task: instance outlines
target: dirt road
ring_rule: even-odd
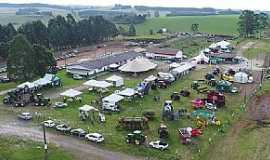
[[[79,140],[73,137],[57,134],[55,134],[47,132],[47,138],[49,143],[52,143],[56,145],[73,154],[76,159],[77,160],[139,160],[139,158],[126,155],[122,153],[109,151],[98,147],[85,141],[86,140]],[[30,126],[33,124],[29,124],[16,120],[14,120],[10,121],[5,120],[0,122],[0,134],[3,135],[13,136],[17,136],[24,139],[30,139],[36,141],[43,141],[43,134],[40,127],[34,126]]]

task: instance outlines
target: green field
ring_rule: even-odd
[[[15,137],[0,137],[0,159],[3,160],[40,160],[44,159],[44,154],[43,145],[40,143],[38,143],[30,141],[21,140]],[[48,152],[49,157],[48,160],[73,160],[73,157],[69,154],[66,153],[62,150],[54,146],[49,145],[49,154]]]
[[[244,56],[249,59],[253,59],[255,58],[259,59],[263,59],[265,54],[270,54],[270,40],[268,39],[264,39],[260,40],[247,40],[247,42],[252,43],[254,44],[244,52]]]
[[[198,23],[199,25],[199,31],[202,32],[220,34],[236,35],[238,33],[237,30],[237,26],[238,16],[236,15],[219,15],[217,16],[186,16],[168,17],[164,17],[154,18],[148,19],[145,23],[137,25],[136,28],[138,36],[139,35],[147,35],[149,34],[149,30],[152,29],[156,32],[160,29],[162,28],[166,28],[170,31],[175,32],[190,32],[190,28],[192,23]]]
[[[169,122],[165,122],[168,126],[170,133],[170,138],[167,140],[170,145],[169,150],[163,152],[153,149],[140,146],[141,147],[126,144],[124,138],[128,131],[116,129],[118,118],[124,116],[141,116],[144,111],[150,109],[155,111],[156,115],[156,120],[149,122],[149,128],[144,132],[148,137],[148,141],[154,140],[158,139],[157,129],[161,121],[161,115],[162,106],[164,101],[170,99],[170,94],[175,91],[179,91],[185,88],[190,90],[191,81],[195,79],[201,79],[208,70],[199,71],[195,71],[184,79],[179,80],[170,87],[164,90],[152,91],[142,99],[137,99],[131,102],[127,101],[123,102],[122,107],[122,111],[118,114],[106,114],[106,124],[100,124],[96,122],[92,123],[88,121],[84,122],[80,121],[78,115],[78,108],[84,104],[88,104],[92,101],[98,99],[98,94],[85,91],[83,95],[83,103],[71,103],[69,107],[65,109],[54,110],[45,108],[27,107],[22,109],[26,111],[43,113],[41,118],[34,118],[39,123],[49,117],[54,118],[67,123],[74,127],[81,127],[91,132],[99,132],[104,134],[105,142],[99,146],[110,149],[127,153],[133,155],[148,157],[153,157],[164,160],[179,157],[183,159],[200,159],[203,155],[211,150],[209,147],[209,138],[214,140],[225,135],[219,132],[218,133],[218,128],[214,126],[209,126],[204,132],[203,136],[195,140],[197,145],[188,147],[181,144],[177,130],[177,128],[182,127],[195,126],[194,121],[185,118],[178,121]],[[240,105],[243,99],[233,95],[228,95],[227,100],[227,107],[218,111],[216,116],[220,119],[224,125],[225,132],[235,119],[230,115],[234,114],[238,114],[242,113]],[[175,101],[174,103],[175,109],[186,108],[190,111],[192,111],[190,101],[196,97],[204,97],[204,96],[193,91],[190,98],[182,98],[180,102]],[[126,79],[125,83],[127,87],[133,87],[145,77],[133,77],[122,75]],[[160,102],[153,101],[153,96],[160,94],[161,98]],[[63,99],[57,99],[53,101],[58,101]],[[21,108],[18,112],[22,112]]]

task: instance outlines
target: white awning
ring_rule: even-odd
[[[127,88],[123,90],[118,93],[118,95],[130,97],[133,96],[138,93],[137,91],[131,88]]]
[[[155,81],[157,78],[156,76],[152,75],[151,75],[145,79],[144,80],[144,81],[149,82]]]
[[[33,83],[29,82],[25,82],[17,86],[17,88],[25,88],[26,86],[30,88],[33,88],[38,86]]]
[[[124,99],[124,97],[116,94],[112,94],[102,99],[103,102],[106,102],[104,101],[109,102],[115,103],[119,102]]]
[[[175,74],[175,73],[179,74],[189,70],[193,68],[194,66],[195,68],[195,64],[190,63],[186,62],[184,62],[183,65],[182,65],[179,67],[172,70],[171,72]]]
[[[67,90],[59,95],[64,96],[68,97],[73,98],[82,94],[82,92],[72,89],[68,89],[70,90]]]
[[[121,77],[116,75],[112,75],[112,76],[107,78],[106,81],[116,82],[117,81],[121,81],[124,79]]]
[[[83,105],[83,106],[79,108],[79,111],[89,112],[92,111],[99,111],[99,110],[92,106],[87,105]]]
[[[114,85],[105,81],[90,80],[86,82],[83,84],[90,87],[101,88],[107,88],[112,86]]]

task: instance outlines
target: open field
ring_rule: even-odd
[[[237,27],[238,15],[223,15],[221,16],[186,16],[168,17],[164,17],[154,18],[148,19],[145,23],[137,25],[136,26],[137,34],[140,35],[149,35],[149,30],[152,29],[156,32],[160,29],[162,28],[166,28],[170,31],[175,32],[190,32],[190,28],[192,23],[198,23],[199,25],[199,31],[209,33],[220,34],[237,35]]]
[[[253,58],[260,59],[258,58],[264,59],[264,55],[269,54],[270,54],[270,48],[269,43],[270,45],[270,40],[268,39],[263,39],[261,40],[249,40],[252,45],[252,46],[247,49],[244,53],[244,56],[249,59],[255,59]]]
[[[106,115],[106,124],[100,124],[96,122],[93,123],[89,122],[80,122],[78,115],[78,108],[84,104],[88,104],[92,101],[98,99],[98,94],[85,91],[83,95],[83,103],[71,103],[68,108],[56,110],[44,108],[28,107],[17,110],[14,112],[18,112],[22,110],[26,111],[42,113],[42,118],[36,118],[35,121],[39,123],[39,122],[48,118],[49,117],[57,119],[68,123],[73,127],[81,127],[91,132],[99,132],[104,134],[106,140],[101,146],[115,151],[119,151],[134,155],[149,157],[153,157],[159,159],[168,159],[178,157],[185,159],[199,159],[205,153],[209,152],[209,138],[211,138],[213,142],[220,137],[224,136],[224,134],[219,132],[217,128],[213,126],[209,126],[204,132],[203,136],[200,137],[195,141],[197,145],[188,147],[181,144],[177,131],[177,128],[182,127],[195,126],[193,121],[189,119],[182,119],[178,121],[168,122],[164,122],[169,126],[170,136],[168,142],[170,145],[169,150],[162,152],[141,146],[141,147],[126,144],[124,138],[124,137],[128,132],[124,130],[120,130],[116,129],[118,118],[124,116],[141,116],[143,111],[150,109],[156,111],[156,120],[149,122],[149,128],[144,132],[148,137],[148,141],[158,139],[157,129],[161,121],[160,113],[162,109],[162,105],[165,100],[169,99],[171,93],[185,88],[190,89],[191,81],[197,79],[201,79],[208,70],[199,70],[193,72],[185,78],[176,82],[170,87],[167,89],[155,91],[151,91],[150,94],[141,99],[137,99],[131,102],[127,101],[123,102],[122,107],[122,111],[118,114]],[[221,109],[217,112],[217,116],[224,125],[225,133],[232,124],[237,116],[231,116],[241,114],[242,111],[241,106],[243,99],[235,95],[227,95],[227,107]],[[193,91],[190,98],[182,98],[180,102],[174,102],[175,109],[186,108],[191,111],[190,101],[196,97],[203,97],[203,95],[198,94]],[[144,78],[144,76],[134,77],[123,75],[126,81],[125,80],[126,87],[133,87]],[[153,96],[158,95],[161,97],[160,103],[153,101]],[[58,98],[53,100],[54,101],[62,100]]]
[[[35,142],[28,140],[21,140],[15,137],[5,137],[1,136],[0,139],[0,159],[3,160],[39,160],[44,159],[44,154],[43,145],[44,144]],[[72,156],[66,153],[62,150],[54,146],[48,146],[52,149],[49,150],[49,159],[47,160],[73,160]]]

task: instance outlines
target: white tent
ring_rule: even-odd
[[[169,67],[171,69],[176,68],[182,66],[178,63],[174,62],[170,64]]]
[[[199,55],[191,59],[193,60],[190,62],[197,64],[202,62],[207,63],[209,63],[209,58],[206,56],[205,55],[202,51]]]
[[[234,81],[238,83],[243,83],[243,84],[248,82],[249,78],[249,75],[247,73],[243,72],[239,72],[235,74],[234,77]]]
[[[117,87],[125,85],[124,84],[124,79],[121,77],[116,75],[112,75],[112,76],[107,78],[106,81],[114,83],[112,84]]]
[[[121,65],[114,63],[108,66],[110,67],[108,68],[115,69],[117,68]]]
[[[181,66],[172,70],[171,71],[171,72],[174,76],[187,72],[191,69],[195,67],[196,65],[192,63],[187,62],[183,62]]]
[[[118,95],[129,97],[131,97],[138,93],[137,91],[131,88],[127,88],[123,90],[118,93]]]
[[[112,94],[102,99],[102,102],[113,103],[114,104],[119,102],[124,99],[124,97],[116,94]]]
[[[35,87],[37,87],[37,85],[33,83],[29,82],[25,82],[17,86],[17,88],[25,88],[26,86],[31,89]]]
[[[212,43],[209,47],[209,49],[215,49],[219,46],[215,43]]]
[[[68,89],[70,90],[67,90],[59,95],[63,96],[73,98],[78,96],[82,94],[82,92],[72,89]]]
[[[120,67],[119,68],[120,71],[125,72],[130,72],[134,73],[145,72],[156,68],[157,66],[157,64],[152,63],[149,59],[143,58],[137,58],[133,60]]]
[[[223,49],[226,49],[230,47],[232,45],[228,42],[223,40],[224,41],[221,41],[215,44],[217,45],[217,46]]]
[[[86,105],[84,105],[78,109],[80,110],[78,111],[83,112],[81,111],[86,112],[95,111],[99,111],[99,110],[92,106]]]
[[[112,84],[105,81],[90,80],[86,82],[83,84],[90,87],[99,88],[104,88],[104,89],[112,86]]]
[[[144,80],[144,81],[149,82],[155,81],[157,78],[156,76],[152,75],[151,75],[145,79]]]

